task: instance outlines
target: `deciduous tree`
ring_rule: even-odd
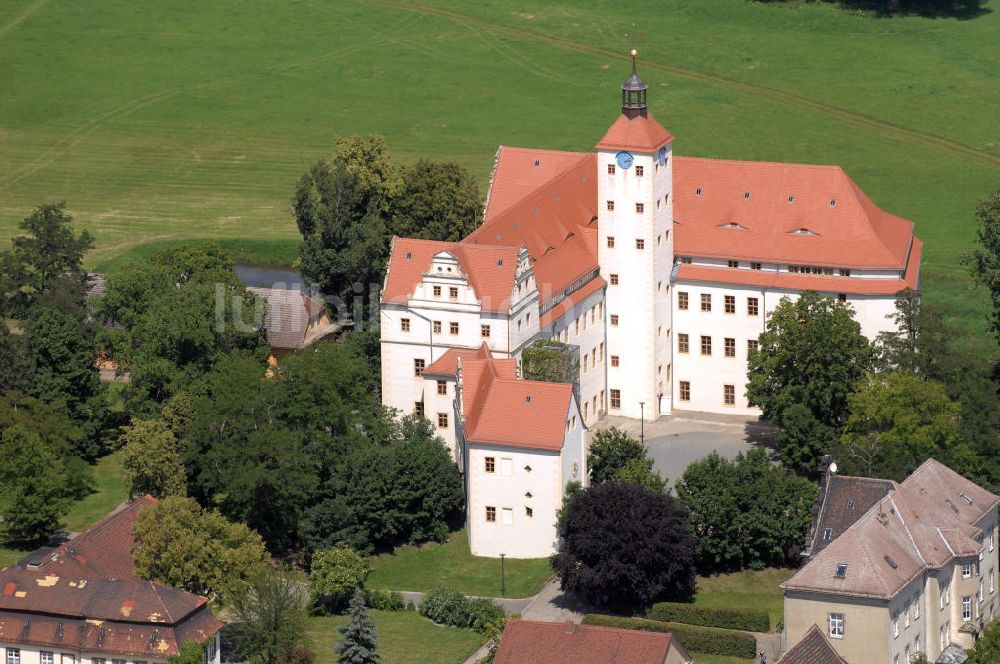
[[[6,479],[0,487],[0,503],[2,507],[4,532],[6,540],[31,545],[43,543],[55,532],[68,507],[67,493],[64,481],[65,473],[61,459],[35,434],[21,427],[17,426],[5,429],[0,437],[0,461],[6,473]]]
[[[336,629],[342,634],[342,638],[334,651],[339,655],[338,662],[341,664],[375,664],[381,661],[381,656],[377,654],[378,634],[375,625],[366,608],[363,595],[359,589],[355,589],[351,599],[349,609],[350,621]]]
[[[782,419],[784,427],[779,430],[777,445],[780,451],[782,464],[800,475],[807,475],[818,470],[824,457],[831,449],[836,439],[835,430],[817,420],[803,404],[793,404],[785,410]]]
[[[575,493],[567,502],[565,518],[560,533],[562,544],[559,551],[553,558],[553,566],[560,579],[562,590],[578,593],[596,605],[616,609],[637,609],[660,599],[688,599],[695,590],[694,551],[685,512],[670,496],[632,484],[607,483],[594,485]]]
[[[306,592],[302,584],[281,571],[268,567],[262,567],[251,577],[249,583],[238,591],[228,595],[228,604],[231,612],[235,655],[251,664],[285,664],[294,660],[302,661],[296,652],[307,643],[306,624]]]
[[[976,641],[971,649],[966,651],[968,658],[965,664],[992,664],[996,662],[1000,662],[1000,623],[994,623],[985,629],[981,637]]]
[[[311,605],[324,607],[332,611],[342,610],[350,598],[363,584],[371,570],[368,561],[344,543],[339,543],[333,547],[318,551],[312,557],[309,579]]]
[[[640,442],[625,431],[617,427],[598,430],[594,435],[589,447],[587,463],[591,478],[594,483],[603,483],[611,480],[618,471],[634,460],[644,460],[646,456],[646,449]]]
[[[557,341],[538,339],[522,351],[522,371],[525,379],[530,380],[564,383],[575,383],[578,379],[579,361],[571,346]]]
[[[123,446],[122,462],[129,496],[133,498],[146,494],[159,498],[170,496],[184,496],[186,491],[185,472],[175,436],[163,420],[135,420],[124,429],[121,439]]]
[[[978,248],[965,258],[970,274],[975,281],[987,289],[992,303],[992,312],[989,324],[989,329],[1000,343],[1000,187],[979,203],[976,210]]]
[[[454,161],[438,162],[422,159],[402,171],[402,190],[394,200],[391,233],[396,236],[454,242],[458,242],[478,227],[482,211],[481,195],[475,180],[468,171]]]

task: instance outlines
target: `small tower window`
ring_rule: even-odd
[[[610,275],[610,285],[615,286],[619,285],[619,275],[614,273]]]
[[[612,236],[608,236],[607,239],[607,247],[610,248],[614,248],[615,246],[615,238]]]
[[[636,249],[639,250],[644,250],[645,245],[644,244],[644,239],[639,238],[641,239],[636,239]]]
[[[638,213],[643,213],[644,211],[644,204],[642,203],[636,203],[635,205],[637,214]]]
[[[614,211],[615,207],[615,204],[613,200],[610,200],[606,201],[606,206],[608,211]]]
[[[608,164],[607,169],[608,174],[610,175],[614,175],[616,171],[616,167],[615,164]]]
[[[643,166],[641,166],[637,165],[635,168],[635,172],[637,177],[642,177],[644,174],[644,170]]]

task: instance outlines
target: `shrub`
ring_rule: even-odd
[[[767,633],[770,629],[770,622],[768,613],[762,609],[742,608],[707,608],[690,604],[663,602],[652,605],[648,617],[653,620],[664,622],[672,622],[693,625]]]
[[[283,660],[284,664],[313,664],[315,658],[313,652],[307,648],[301,646],[291,649],[285,656]]]
[[[389,592],[382,590],[375,589],[365,591],[365,597],[366,605],[372,609],[376,610],[393,611],[399,611],[406,608],[402,594],[396,591]]]
[[[756,655],[756,638],[749,634],[706,627],[654,621],[637,618],[628,618],[597,614],[586,614],[582,624],[607,626],[619,628],[672,633],[686,650],[704,654],[723,655],[753,660]]]
[[[437,623],[472,629],[484,633],[490,633],[497,628],[501,629],[507,619],[503,609],[487,598],[468,598],[458,592],[445,588],[436,588],[426,595],[420,607],[420,614]]]
[[[338,543],[334,547],[318,551],[313,555],[309,581],[310,600],[314,605],[323,607],[332,612],[343,611],[356,588],[361,587],[371,570],[369,562],[344,543]]]

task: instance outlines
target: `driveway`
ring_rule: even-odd
[[[643,428],[645,442],[655,467],[672,485],[690,464],[716,451],[723,457],[732,458],[757,446],[773,449],[775,432],[772,427],[753,418],[694,412],[684,412],[662,418],[654,422],[646,422],[641,428],[639,420],[611,417],[606,418],[593,428],[600,429],[616,426],[626,430],[638,438]]]

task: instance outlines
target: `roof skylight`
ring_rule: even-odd
[[[844,563],[837,564],[836,574],[836,578],[846,578],[847,571],[848,565]]]

